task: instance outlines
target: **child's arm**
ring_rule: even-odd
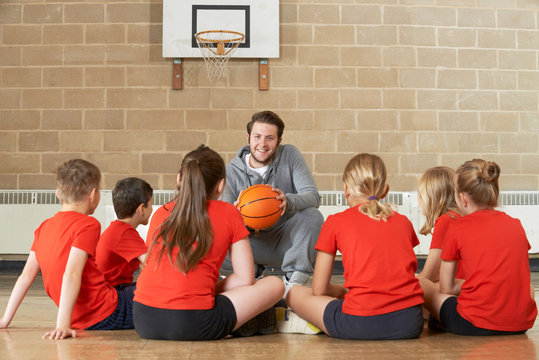
[[[140,262],[140,266],[139,264],[140,269],[144,268],[146,259],[147,257],[147,253],[145,253],[137,257]]]
[[[457,267],[457,261],[450,261],[442,260],[440,267],[440,292],[444,294],[459,295],[463,281],[456,280],[455,278]]]
[[[34,251],[30,251],[27,261],[22,272],[14,286],[9,299],[3,316],[0,320],[0,330],[8,327],[25,295],[39,272],[40,268]]]
[[[328,253],[323,251],[318,251],[312,284],[312,293],[316,296],[325,295],[337,298],[343,298],[347,291],[347,289],[342,286],[330,283],[330,281],[333,270],[335,258],[335,254]]]
[[[71,328],[71,319],[73,310],[80,291],[82,274],[88,258],[88,253],[78,248],[72,247],[70,251],[62,281],[62,285],[57,320],[56,329],[45,334],[42,338],[59,339],[63,339],[69,337],[77,337],[76,331]]]
[[[221,293],[239,286],[253,285],[255,283],[254,274],[254,262],[250,243],[248,237],[246,237],[232,244],[229,249],[232,266],[234,272],[216,284],[216,294]]]
[[[422,271],[418,275],[418,277],[426,278],[434,282],[439,282],[439,276],[441,259],[440,258],[442,251],[441,249],[430,249]]]

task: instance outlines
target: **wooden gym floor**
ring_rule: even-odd
[[[281,359],[346,359],[351,358],[376,359],[535,359],[539,357],[539,322],[524,335],[492,337],[465,337],[446,333],[430,332],[426,327],[419,339],[395,341],[348,341],[335,339],[322,335],[278,334],[245,338],[237,338],[206,342],[182,342],[145,340],[138,337],[134,330],[114,331],[89,331],[81,332],[78,338],[56,341],[40,339],[45,331],[54,328],[57,309],[43,289],[42,281],[38,277],[27,295],[9,328],[5,330],[0,330],[0,359],[146,359]],[[17,277],[15,274],[0,274],[0,315],[4,310],[12,287]],[[535,289],[539,289],[539,273],[532,273],[532,279]],[[334,276],[335,282],[343,282],[342,276]],[[535,299],[539,298],[537,290]]]

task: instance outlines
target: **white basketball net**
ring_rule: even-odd
[[[205,62],[205,63],[209,80],[219,80],[226,72],[228,62],[232,54],[245,37],[242,33],[223,30],[214,30],[200,32],[194,35]]]

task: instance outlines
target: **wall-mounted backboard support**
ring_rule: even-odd
[[[265,87],[267,90],[267,58],[279,58],[279,0],[163,0],[163,57],[170,57],[178,59],[195,58],[203,58],[194,36],[197,32],[212,30],[226,30],[240,32],[246,36],[232,55],[232,59],[237,58],[244,58],[263,59],[264,64],[260,63],[260,70],[264,68],[266,79],[261,79],[266,81]],[[173,82],[175,89],[178,85],[178,81],[182,80],[181,67],[181,59],[179,64],[174,63],[174,77]],[[263,83],[259,82],[261,90]]]
[[[178,90],[182,89],[182,62],[180,58],[174,58],[173,63],[173,88],[174,90]]]

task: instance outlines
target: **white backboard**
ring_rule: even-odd
[[[194,38],[194,34],[201,31],[214,30],[227,30],[245,33],[245,39],[231,56],[239,58],[279,58],[279,0],[164,0],[163,7],[163,57],[185,58],[202,57]]]

